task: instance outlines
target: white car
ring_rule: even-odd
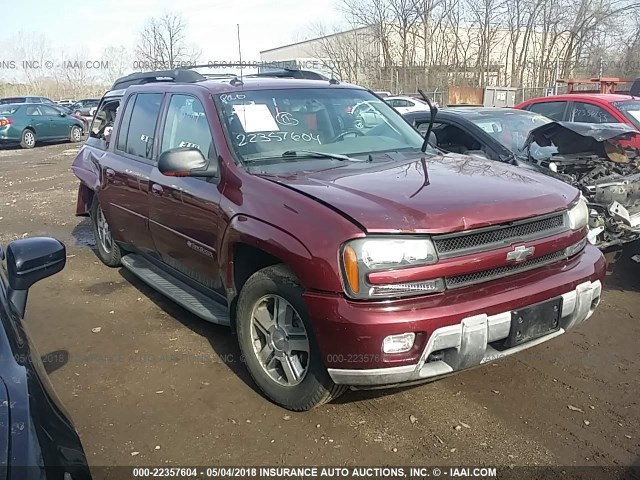
[[[374,127],[383,122],[384,116],[380,114],[378,110],[371,104],[367,101],[359,103],[352,107],[350,114],[353,116],[354,128],[360,129]]]
[[[392,107],[397,111],[402,114],[414,111],[429,111],[429,107],[427,103],[422,100],[410,97],[404,96],[393,96],[384,98],[384,101]]]

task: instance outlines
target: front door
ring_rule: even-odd
[[[43,115],[47,120],[50,126],[51,136],[53,138],[65,138],[69,136],[70,130],[68,119],[65,117],[61,116],[61,112],[47,105],[39,105],[39,108]]]
[[[149,198],[149,226],[156,250],[162,261],[201,284],[224,294],[217,261],[219,205],[221,196],[221,186],[211,179],[187,177],[166,177],[154,167],[151,177],[151,192]],[[164,125],[159,153],[176,148],[190,147],[199,149],[205,157],[217,162],[209,120],[215,112],[207,114],[200,99],[190,95],[174,94],[170,98]]]

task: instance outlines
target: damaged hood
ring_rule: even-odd
[[[534,142],[542,147],[557,146],[559,154],[572,154],[591,151],[598,155],[606,156],[602,142],[609,141],[630,140],[639,132],[629,125],[620,123],[596,124],[589,123],[561,122],[554,121],[531,130],[524,146],[524,151]]]
[[[361,162],[345,163],[339,167],[331,169],[262,176],[317,200],[347,216],[368,232],[443,233],[493,225],[565,209],[578,195],[578,191],[569,185],[543,175],[503,163],[461,155],[449,154],[423,158],[417,156],[401,161],[378,163]]]

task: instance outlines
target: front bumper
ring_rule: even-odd
[[[446,326],[436,329],[431,335],[417,364],[394,367],[369,369],[343,369],[329,368],[328,372],[334,382],[340,384],[369,387],[374,386],[389,385],[427,380],[479,365],[526,349],[547,341],[560,335],[583,322],[591,316],[600,300],[602,288],[600,280],[582,282],[573,290],[562,294],[562,312],[559,330],[515,347],[499,351],[493,348],[490,344],[506,338],[509,334],[511,323],[511,311],[491,315],[479,314],[464,318],[459,324]]]

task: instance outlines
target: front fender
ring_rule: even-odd
[[[342,286],[336,270],[328,261],[312,254],[305,244],[291,233],[263,221],[257,218],[245,215],[236,215],[229,223],[223,236],[220,251],[220,266],[225,269],[224,275],[230,296],[234,297],[237,293],[234,281],[234,247],[241,243],[257,248],[279,259],[291,269],[305,288],[314,290],[335,292],[342,291]]]

